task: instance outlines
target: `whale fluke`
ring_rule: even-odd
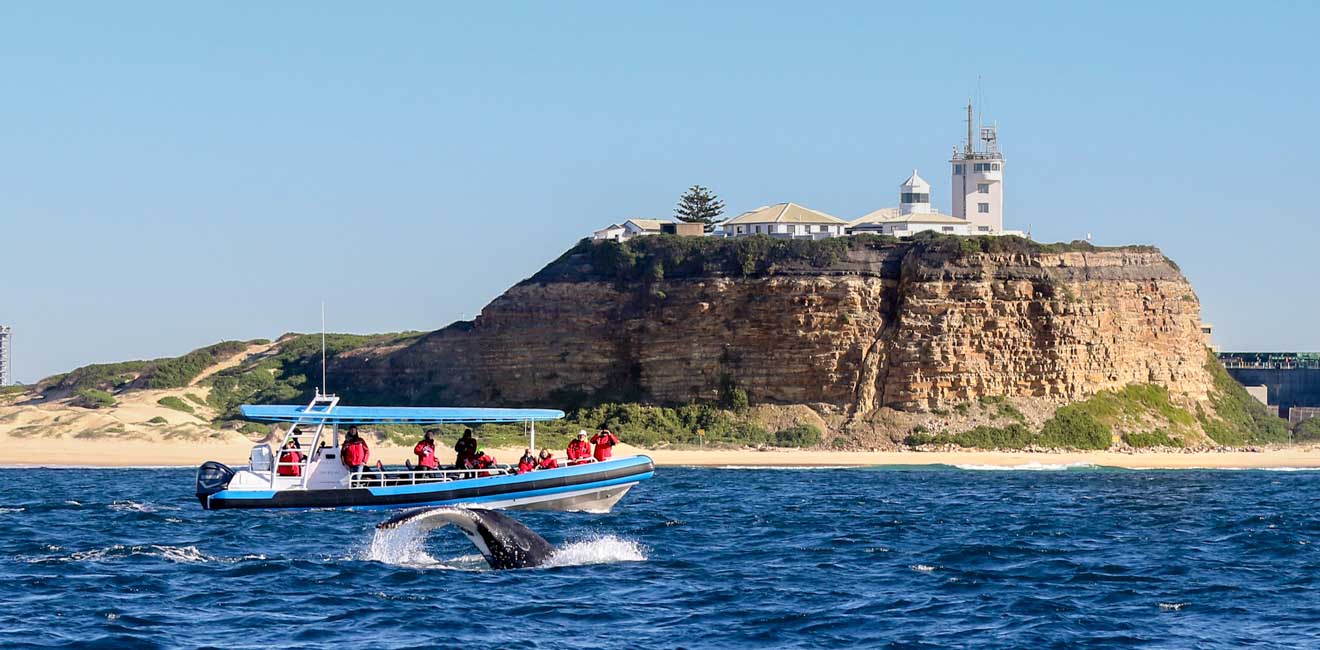
[[[542,537],[518,521],[499,512],[484,509],[442,506],[405,511],[377,525],[378,529],[396,528],[406,525],[417,526],[423,533],[451,523],[458,527],[481,553],[491,567],[497,570],[540,566],[545,563],[554,552],[554,547]]]

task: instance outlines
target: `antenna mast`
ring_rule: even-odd
[[[967,137],[965,149],[966,153],[970,154],[974,152],[973,143],[973,106],[970,98],[967,107]]]
[[[328,387],[326,379],[326,339],[325,316],[325,304],[322,300],[321,307],[321,348],[322,390],[324,394],[328,394]]]

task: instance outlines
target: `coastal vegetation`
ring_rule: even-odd
[[[888,235],[863,234],[817,240],[779,239],[766,236],[727,238],[662,235],[634,238],[624,242],[584,239],[526,281],[532,283],[593,280],[612,280],[643,285],[662,280],[713,276],[736,277],[764,277],[790,272],[830,267],[846,259],[850,251],[881,251],[904,247],[935,258],[950,258],[979,253],[1002,254],[1023,254],[1106,251],[1111,250],[1156,251],[1152,246],[1099,247],[1084,241],[1065,243],[1040,243],[1016,236],[956,236],[924,231],[904,241]]]
[[[77,391],[74,395],[72,403],[76,406],[91,409],[108,408],[116,405],[116,401],[112,395],[108,392],[93,388],[84,388]]]
[[[245,350],[250,345],[269,342],[264,339],[246,342],[226,341],[199,349],[178,357],[87,365],[69,372],[48,377],[38,382],[36,391],[48,395],[55,393],[76,393],[88,389],[111,392],[133,388],[162,389],[179,388],[187,386],[206,369],[225,359]]]
[[[178,397],[174,396],[166,396],[159,399],[157,403],[162,406],[191,415],[196,415],[196,412],[192,406]]]
[[[1213,352],[1207,351],[1206,369],[1212,376],[1212,390],[1210,400],[1214,408],[1213,416],[1198,407],[1197,418],[1208,436],[1217,443],[1224,445],[1261,444],[1282,444],[1290,442],[1291,437],[1285,422],[1274,415],[1230,376]]]
[[[273,354],[249,360],[234,367],[223,370],[204,381],[212,387],[206,404],[215,409],[222,419],[234,419],[239,416],[238,407],[245,403],[296,403],[309,401],[319,382],[322,338],[320,334],[290,334],[280,337],[278,349]],[[345,352],[369,345],[397,344],[420,337],[421,332],[368,335],[330,334],[325,335],[326,357],[330,360]]]
[[[1307,443],[1320,442],[1320,417],[1314,417],[1299,422],[1294,429],[1294,441],[1300,443]]]

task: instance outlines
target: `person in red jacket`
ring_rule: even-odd
[[[370,454],[368,444],[360,437],[357,426],[350,426],[344,443],[341,448],[341,462],[353,473],[358,473],[362,471],[369,460]]]
[[[559,467],[557,461],[550,452],[546,448],[542,448],[540,452],[537,467],[537,469],[554,469]]]
[[[423,439],[414,446],[414,453],[417,457],[417,467],[423,470],[437,470],[439,466],[437,458],[435,454],[435,444],[432,434],[433,430],[427,430],[424,434]]]
[[[478,450],[476,456],[469,461],[468,468],[487,470],[494,468],[497,462],[495,458],[487,453],[483,450]],[[492,474],[488,471],[481,471],[476,474],[480,477],[487,477]]]
[[[517,468],[517,474],[524,474],[533,471],[537,468],[537,460],[530,449],[526,449],[525,452],[520,459]]]
[[[620,442],[617,436],[607,429],[602,428],[595,436],[591,438],[590,442],[595,445],[594,458],[598,461],[606,461],[612,456],[612,447],[616,445]]]
[[[301,476],[301,463],[303,459],[300,449],[300,445],[296,439],[290,439],[282,448],[277,469],[277,474],[281,476],[287,476],[296,477]]]
[[[591,446],[587,439],[587,431],[581,430],[576,439],[570,442],[567,448],[566,452],[568,459],[568,464],[571,465],[586,461],[591,458]]]

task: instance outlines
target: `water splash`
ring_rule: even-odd
[[[12,514],[24,512],[27,509],[24,507],[0,507],[0,514]]]
[[[413,523],[406,523],[396,527],[376,530],[371,541],[360,555],[360,559],[409,568],[459,570],[468,571],[489,569],[480,553],[441,560],[430,555],[424,548],[428,530]],[[602,535],[567,543],[557,548],[543,567],[560,567],[623,562],[646,561],[647,548],[638,542],[611,535]]]
[[[557,549],[544,566],[551,567],[576,566],[598,564],[607,564],[623,562],[638,562],[647,560],[647,547],[635,541],[611,535],[603,535],[568,543]]]

